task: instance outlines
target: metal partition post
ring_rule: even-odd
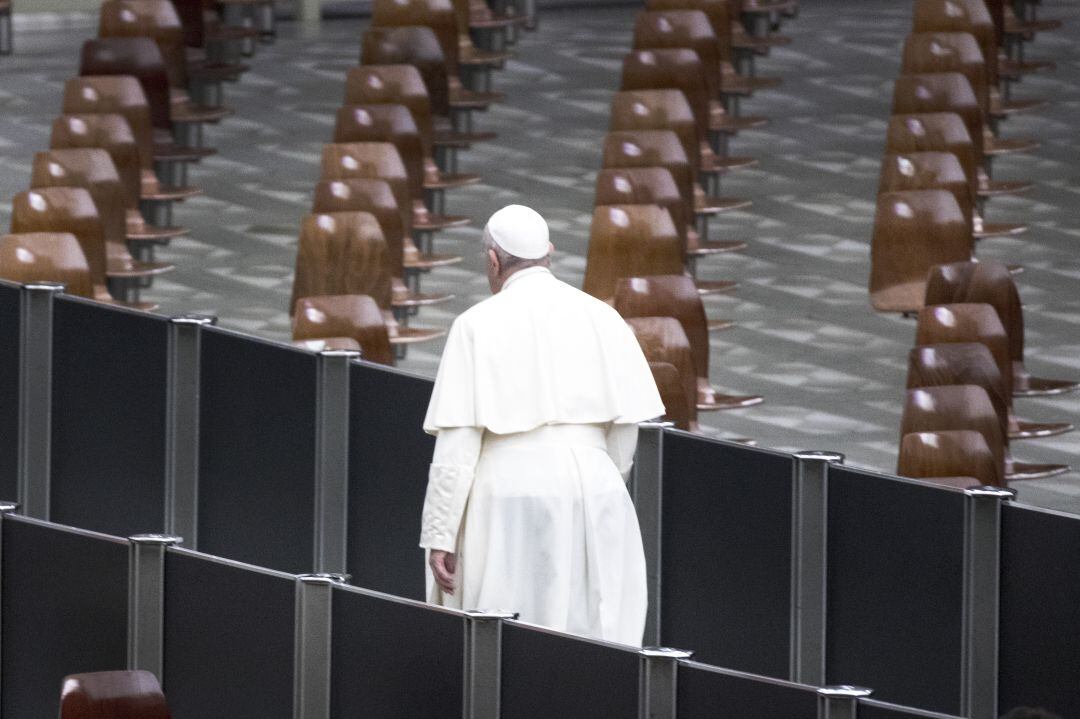
[[[162,682],[164,642],[164,565],[166,548],[182,541],[180,537],[158,534],[143,534],[129,537],[128,592],[128,634],[127,663],[128,669],[150,671]]]
[[[646,422],[639,425],[638,441],[630,489],[641,531],[647,570],[647,588],[648,606],[643,642],[648,645],[659,645],[661,641],[661,591],[662,549],[663,436],[665,428],[674,426],[667,422]]]
[[[960,714],[971,719],[993,719],[998,716],[998,641],[1000,597],[1001,502],[1016,495],[1012,490],[995,487],[981,487],[966,490],[964,557],[964,590],[962,664],[963,683]]]
[[[677,712],[677,683],[678,661],[692,657],[693,652],[663,647],[646,647],[640,651],[638,719],[675,719]]]
[[[463,684],[463,719],[498,719],[500,715],[502,622],[507,619],[514,619],[518,616],[513,612],[469,610],[465,614],[465,654]]]
[[[314,551],[314,569],[319,572],[344,572],[346,568],[348,505],[347,497],[349,440],[349,368],[351,360],[359,358],[360,353],[354,350],[324,350],[318,354],[316,409],[316,421]]]
[[[844,454],[824,451],[806,451],[794,454],[795,463],[792,504],[792,567],[790,669],[790,680],[820,687],[825,681],[826,556],[827,496],[828,470],[830,464],[843,464]]]
[[[18,500],[27,516],[45,520],[49,520],[50,490],[53,319],[53,303],[55,296],[65,290],[62,284],[44,282],[23,285],[21,289],[19,406],[18,479]]]
[[[0,569],[2,569],[2,561],[3,557],[2,544],[2,529],[4,516],[10,513],[16,513],[20,506],[14,502],[0,501]],[[3,640],[2,635],[0,635],[0,656],[2,656]],[[0,676],[0,692],[2,692],[2,676]],[[2,603],[0,603],[0,618],[2,618]],[[2,584],[0,584],[0,596],[2,596]],[[2,580],[2,571],[0,571],[0,580]],[[2,693],[0,693],[0,700],[2,700]],[[2,621],[0,621],[0,626],[2,626]]]
[[[191,315],[172,318],[168,336],[168,354],[166,404],[165,527],[166,532],[184,537],[188,548],[197,550],[198,466],[199,434],[199,373],[201,328],[216,323],[215,317]]]
[[[871,689],[847,685],[824,687],[818,690],[818,710],[817,719],[857,719],[858,699],[869,697],[872,693]]]
[[[349,575],[330,573],[297,575],[296,594],[293,712],[293,719],[328,719],[330,712],[331,659],[331,625],[332,585],[346,583]]]

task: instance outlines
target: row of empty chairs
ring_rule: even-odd
[[[1036,140],[1001,136],[997,126],[1011,115],[1040,108],[1042,100],[1012,98],[1009,85],[1028,73],[1052,69],[1052,62],[1020,60],[1019,44],[1031,38],[1039,25],[1021,20],[999,0],[914,0],[912,31],[903,43],[900,77],[896,80],[879,185],[871,253],[870,297],[875,310],[918,316],[915,344],[908,357],[907,393],[901,426],[898,474],[963,486],[975,484],[1004,486],[1010,481],[1047,477],[1067,471],[1068,465],[1023,463],[1013,459],[1009,441],[1054,436],[1074,429],[1069,423],[1019,420],[1013,408],[1014,397],[1055,395],[1078,388],[1075,382],[1033,377],[1025,367],[1022,307],[1014,277],[1023,267],[975,259],[976,243],[995,237],[1016,237],[1029,232],[1023,223],[987,221],[984,208],[990,198],[1030,192],[1033,182],[993,178],[991,161],[997,156],[1028,152],[1039,146]]]

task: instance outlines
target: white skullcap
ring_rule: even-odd
[[[493,213],[483,230],[485,239],[489,238],[498,246],[509,254],[522,259],[532,260],[542,258],[548,255],[550,247],[548,226],[542,216],[533,209],[520,205],[509,205]]]

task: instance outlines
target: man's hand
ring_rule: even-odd
[[[454,591],[454,577],[456,570],[456,554],[440,550],[431,550],[429,558],[429,564],[432,570],[436,582],[441,589],[449,595],[453,595]]]

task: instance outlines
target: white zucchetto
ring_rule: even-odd
[[[531,260],[539,259],[548,255],[550,247],[549,230],[546,222],[541,215],[531,208],[520,205],[509,205],[494,213],[488,221],[484,229],[485,239],[489,238],[498,246],[509,254],[522,259]]]

